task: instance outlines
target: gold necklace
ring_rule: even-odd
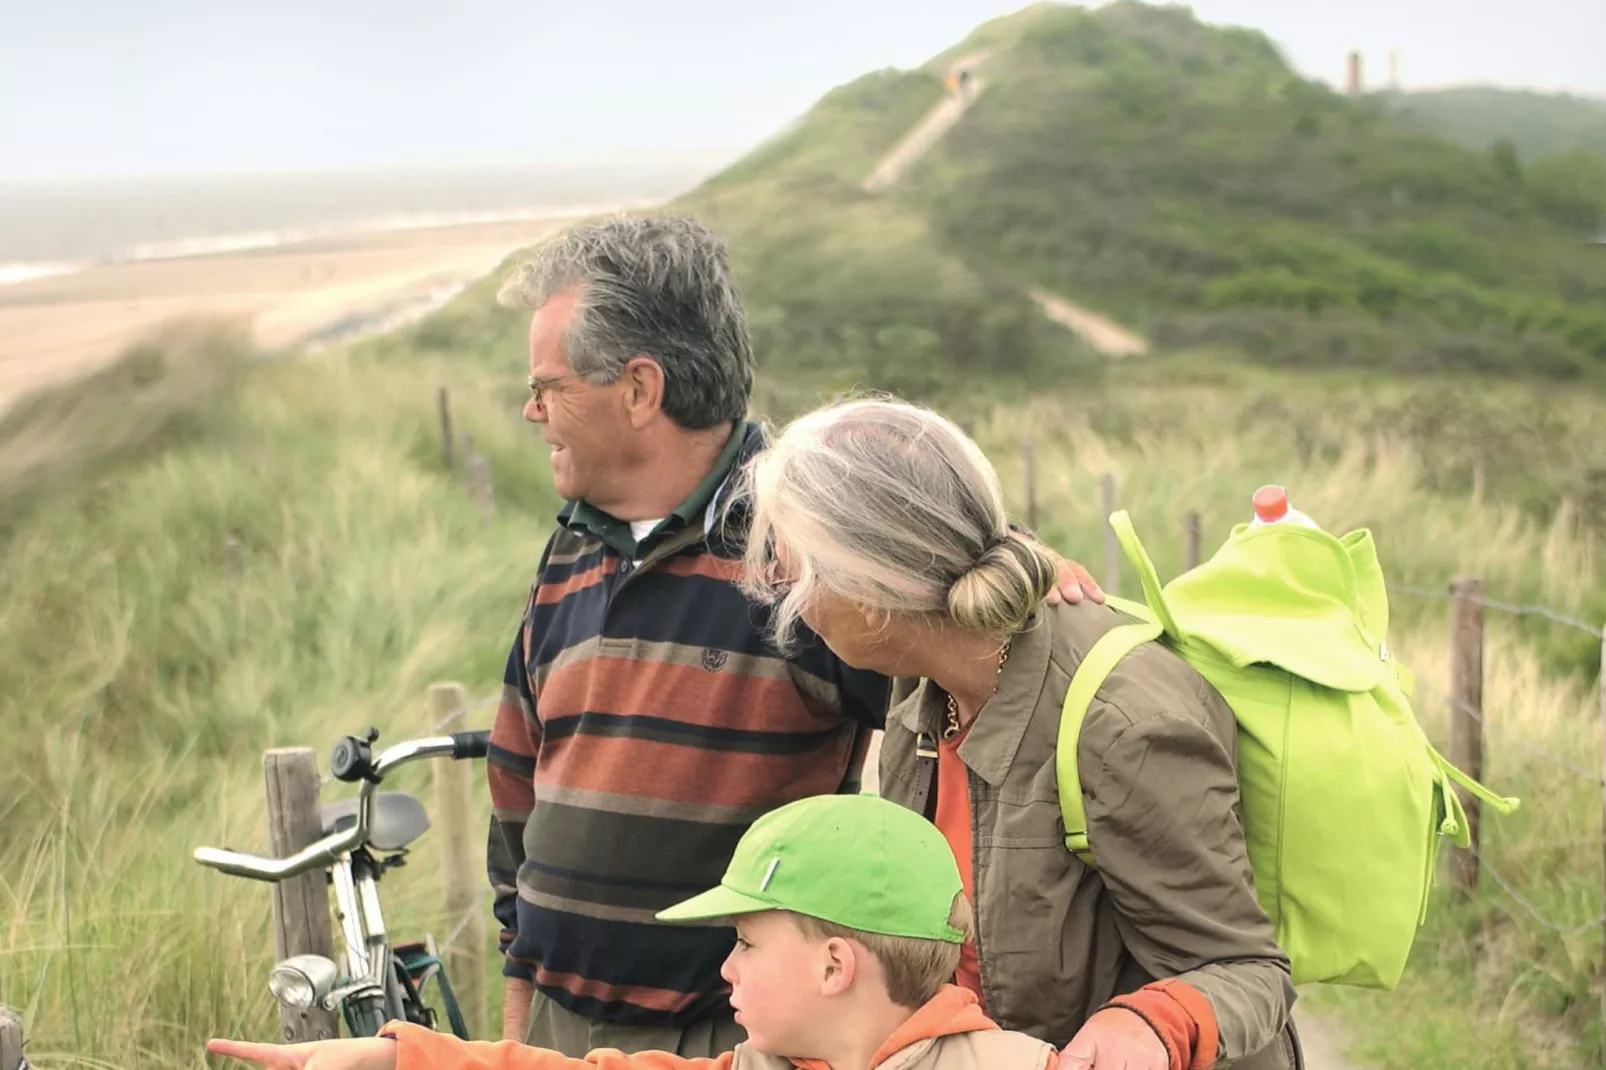
[[[957,703],[953,695],[948,693],[946,703],[946,711],[947,717],[943,735],[944,740],[950,740],[959,734],[961,728]],[[997,681],[1008,658],[1012,640],[1005,643],[1000,653],[995,678],[994,693],[997,689]]]

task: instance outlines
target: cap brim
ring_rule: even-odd
[[[670,922],[712,920],[778,909],[773,904],[731,889],[722,885],[659,912],[655,916],[658,920]]]

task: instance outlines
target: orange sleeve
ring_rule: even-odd
[[[729,1070],[734,1060],[734,1053],[726,1053],[716,1058],[686,1058],[663,1052],[626,1054],[614,1049],[598,1049],[583,1059],[572,1058],[551,1050],[527,1046],[513,1041],[483,1042],[465,1042],[450,1034],[439,1033],[411,1023],[390,1022],[379,1033],[398,1042],[396,1070]]]
[[[1170,1058],[1169,1070],[1207,1070],[1216,1060],[1219,1048],[1219,1033],[1213,1010],[1207,998],[1195,988],[1174,977],[1149,984],[1133,993],[1110,1000],[1107,1006],[1121,1007],[1136,1013],[1148,1023],[1167,1048]]]

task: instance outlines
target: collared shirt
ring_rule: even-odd
[[[630,523],[616,518],[586,501],[575,502],[567,523],[573,529],[594,535],[619,554],[632,560],[639,560],[666,536],[694,521],[701,521],[719,490],[736,470],[745,441],[758,430],[753,423],[737,422],[709,473],[702,479],[687,498],[659,523],[651,533],[639,540],[634,535]]]

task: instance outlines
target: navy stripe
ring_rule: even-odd
[[[709,881],[659,880],[614,876],[606,876],[558,867],[527,858],[521,867],[521,872],[528,870],[548,876],[592,885],[669,893],[678,896],[698,895],[710,888]],[[529,882],[539,887],[539,882]]]
[[[625,1001],[605,1001],[590,997],[575,997],[566,992],[555,990],[544,993],[555,1003],[567,1010],[593,1021],[603,1021],[625,1027],[640,1026],[684,1029],[711,1017],[728,1015],[730,1009],[728,985],[724,990],[695,1003],[680,1015],[666,1016],[654,1011],[647,1011]],[[521,977],[528,979],[528,974],[516,974]]]
[[[650,571],[621,584],[624,577],[614,574],[555,603],[533,606],[530,616],[531,634],[538,637],[528,667],[532,674],[571,647],[599,637],[674,643],[778,659],[782,658],[769,637],[770,608],[751,603],[734,584],[709,577],[672,575]],[[810,633],[801,636],[801,654],[812,654],[811,647],[826,648]]]
[[[734,931],[727,927],[651,925],[614,920],[604,921],[566,912],[537,907],[521,900],[518,905],[518,935],[509,953],[513,958],[540,963],[545,969],[612,985],[634,985],[702,995],[684,1014],[673,1016],[620,1001],[603,1001],[590,997],[575,997],[558,988],[543,988],[542,992],[564,1007],[617,1024],[663,1024],[667,1021],[691,1020],[728,1005],[728,987],[720,976],[720,968],[734,945]]]
[[[818,749],[842,734],[845,725],[839,723],[827,729],[805,732],[783,732],[740,729],[693,724],[656,716],[607,714],[590,711],[543,722],[543,741],[554,741],[576,736],[638,739],[698,745],[703,749],[764,754],[796,754]]]
[[[487,764],[528,779],[533,778],[536,768],[536,761],[535,757],[516,754],[492,742],[487,749]]]
[[[727,927],[685,926],[596,919],[564,911],[540,907],[521,900],[519,904],[520,937],[524,936],[526,924],[561,935],[563,939],[548,941],[541,963],[554,972],[575,973],[595,981],[694,991],[699,989],[681,987],[669,979],[695,977],[700,971],[683,965],[699,959],[713,965],[714,987],[718,987],[718,967],[734,945],[734,931]],[[608,953],[597,957],[590,953],[605,948]]]

